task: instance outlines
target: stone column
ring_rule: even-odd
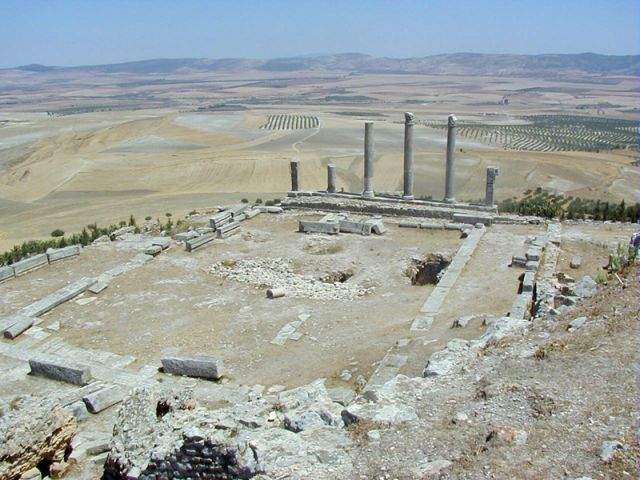
[[[336,191],[336,177],[337,179],[336,170],[336,166],[333,164],[328,164],[327,168],[328,178],[328,183],[327,192],[330,193],[335,193]]]
[[[489,166],[486,170],[486,183],[485,204],[490,207],[494,205],[494,186],[496,177],[499,175],[499,170],[497,167]]]
[[[291,191],[295,192],[299,191],[299,161],[295,160],[290,162],[291,180]]]
[[[366,198],[374,198],[373,183],[374,168],[373,127],[373,122],[366,122],[365,125],[364,148],[364,190],[362,196]]]
[[[413,114],[409,112],[405,112],[404,158],[404,177],[403,200],[414,200],[413,191],[414,178],[413,175],[413,131],[414,121]]]
[[[455,151],[456,129],[457,131],[456,122],[456,118],[452,113],[448,118],[447,146],[446,155],[446,168],[445,191],[445,202],[451,203],[455,202],[454,189],[454,169]]]

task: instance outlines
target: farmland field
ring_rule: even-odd
[[[640,124],[636,121],[622,119],[568,115],[535,115],[519,117],[520,123],[512,125],[492,125],[469,122],[458,122],[458,135],[467,138],[502,147],[505,150],[536,151],[546,152],[561,151],[578,151],[595,152],[603,150],[621,149],[637,145],[640,137]],[[426,126],[445,129],[446,123],[423,122]]]
[[[260,127],[261,129],[276,130],[288,130],[309,129],[318,127],[319,123],[318,117],[305,115],[281,114],[276,114],[274,115],[269,115],[266,123]]]

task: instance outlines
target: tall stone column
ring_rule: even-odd
[[[327,192],[330,193],[335,193],[336,191],[336,181],[337,177],[336,172],[336,166],[333,164],[328,164],[327,169],[328,177],[328,181]]]
[[[373,128],[373,122],[366,122],[365,125],[364,148],[364,190],[362,196],[366,198],[373,198],[374,196],[373,186],[374,164],[374,151]]]
[[[445,191],[445,202],[451,203],[455,202],[454,189],[454,169],[455,153],[456,133],[457,129],[456,124],[456,118],[452,113],[448,118],[447,144],[446,157],[446,168]]]
[[[486,206],[493,206],[495,201],[494,196],[494,186],[496,177],[499,175],[499,170],[497,167],[489,166],[486,170],[486,181],[485,202]]]
[[[299,161],[295,160],[290,162],[291,180],[291,191],[295,192],[299,191]]]
[[[403,200],[414,200],[413,191],[414,178],[413,173],[413,133],[414,119],[413,114],[409,112],[405,112],[404,156],[404,171]]]

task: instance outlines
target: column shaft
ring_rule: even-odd
[[[366,122],[365,125],[364,148],[364,186],[363,197],[370,198],[374,197],[373,185],[374,165],[374,150],[373,127],[373,122]]]
[[[454,187],[454,168],[456,141],[456,118],[453,114],[448,117],[446,161],[445,197],[445,202],[455,202]]]
[[[403,199],[407,200],[411,200],[414,198],[413,193],[413,186],[414,182],[413,171],[413,131],[414,121],[413,114],[409,112],[405,112],[405,122],[404,145],[404,174]]]
[[[295,160],[297,161],[290,161],[291,181],[291,191],[299,191],[299,161]]]
[[[328,180],[327,193],[335,193],[336,191],[336,181],[337,177],[336,172],[336,166],[334,164],[330,164],[327,166]]]

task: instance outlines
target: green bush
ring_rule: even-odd
[[[65,233],[63,230],[59,229],[56,229],[51,232],[51,236],[54,237],[63,237]]]
[[[257,198],[254,203],[258,205],[262,204],[263,202],[264,201],[260,198]]]
[[[247,198],[243,198],[240,200],[242,201],[240,202],[245,204],[249,202]]]

